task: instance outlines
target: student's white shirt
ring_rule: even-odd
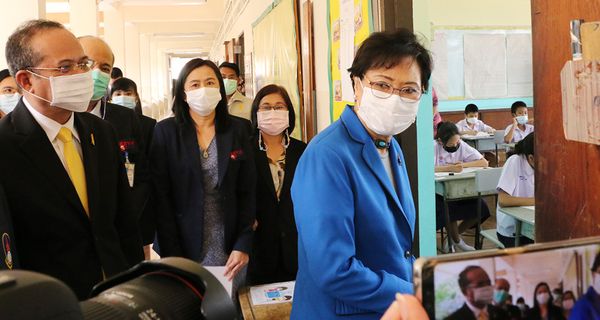
[[[519,197],[534,197],[534,188],[535,182],[534,170],[528,162],[525,156],[519,155],[514,155],[509,157],[504,165],[497,189],[499,191],[501,190],[512,196]],[[497,232],[508,237],[514,237],[515,229],[515,219],[500,212],[498,205],[497,207]]]
[[[46,134],[63,166],[68,171],[64,155],[64,144],[61,140],[57,138],[59,132],[62,127],[66,127],[72,132],[74,139],[74,143],[80,157],[83,159],[81,146],[79,136],[74,124],[74,118],[73,113],[65,124],[61,124],[52,119],[47,117],[34,109],[28,101],[27,97],[23,97],[23,102],[35,120],[41,127]]]
[[[523,139],[529,134],[534,131],[534,126],[530,124],[525,124],[525,129],[524,131],[522,130],[517,126],[514,131],[512,139],[509,143],[514,143],[518,142]],[[514,124],[510,124],[505,130],[504,136],[506,136],[510,131],[513,125]]]
[[[477,121],[472,128],[471,128],[469,123],[465,120],[467,119],[462,119],[455,125],[459,128],[459,132],[467,131],[471,131],[484,132],[494,131],[495,129],[487,125],[481,120],[478,119]]]
[[[460,141],[460,146],[456,152],[452,153],[447,152],[443,147],[441,143],[434,139],[434,165],[438,166],[454,164],[460,162],[464,163],[479,160],[483,158],[481,153],[463,141]]]

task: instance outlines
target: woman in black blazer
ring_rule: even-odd
[[[307,144],[289,137],[295,126],[295,113],[288,94],[284,88],[276,85],[267,85],[258,92],[254,100],[251,111],[252,124],[255,131],[254,149],[257,177],[256,193],[257,199],[256,216],[257,224],[251,257],[248,269],[248,282],[252,285],[295,280],[297,269],[297,234],[292,201],[290,191],[297,163]]]
[[[150,153],[152,173],[156,191],[155,196],[157,223],[158,251],[161,256],[179,256],[188,258],[207,266],[225,266],[225,275],[231,280],[248,263],[253,231],[252,226],[255,219],[255,166],[249,139],[250,122],[227,114],[227,102],[222,77],[216,65],[211,60],[193,59],[184,66],[176,83],[173,110],[175,117],[166,119],[157,124]]]

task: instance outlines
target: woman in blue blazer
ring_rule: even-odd
[[[361,45],[349,70],[353,82],[356,101],[355,107],[347,106],[338,120],[312,140],[299,162],[292,188],[292,196],[298,233],[298,267],[291,319],[379,319],[394,300],[396,292],[411,293],[413,289],[412,276],[413,255],[411,251],[415,227],[415,209],[402,152],[398,144],[392,137],[408,128],[415,120],[421,95],[427,88],[431,70],[431,56],[410,31],[403,30],[392,33],[374,33]]]
[[[215,64],[208,60],[193,59],[184,66],[176,83],[173,110],[175,117],[163,120],[156,125],[151,151],[151,162],[155,193],[159,255],[164,256],[182,256],[209,266],[226,266],[226,276],[231,280],[248,263],[252,237],[252,226],[255,215],[255,164],[249,141],[250,122],[227,114],[227,101],[221,75]]]

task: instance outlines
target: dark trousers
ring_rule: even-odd
[[[498,240],[507,248],[515,247],[515,237],[507,237],[497,233]],[[534,243],[534,241],[526,237],[522,236],[521,236],[519,240],[520,240],[520,246],[521,246]]]

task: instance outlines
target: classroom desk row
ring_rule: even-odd
[[[435,173],[435,194],[443,197],[446,226],[446,230],[448,230],[449,218],[448,202],[477,198],[483,196],[494,195],[498,193],[494,190],[482,191],[478,191],[476,185],[476,171],[481,170],[487,170],[487,168],[466,168],[460,173]],[[513,208],[500,208],[499,210],[504,213],[513,217],[517,220],[516,227],[516,245],[519,246],[519,236],[522,235],[534,240],[535,216],[535,207],[515,207]],[[479,234],[480,230],[479,225],[476,232],[475,244],[477,248],[480,240]],[[450,241],[448,237],[446,241]]]

